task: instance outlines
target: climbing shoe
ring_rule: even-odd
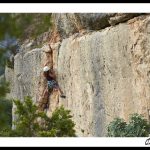
[[[62,98],[66,98],[66,96],[64,95],[59,96]]]

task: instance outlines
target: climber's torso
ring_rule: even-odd
[[[48,89],[51,89],[59,87],[58,86],[57,81],[55,79],[55,74],[52,72],[46,72],[48,73],[44,73],[45,78],[47,79]]]

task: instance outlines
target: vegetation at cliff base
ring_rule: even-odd
[[[10,132],[10,136],[17,137],[73,137],[75,136],[75,132],[74,127],[75,125],[71,118],[73,118],[72,117],[69,110],[65,110],[63,106],[62,106],[54,111],[51,118],[47,117],[46,113],[42,112],[39,112],[37,107],[32,101],[31,97],[25,97],[24,102],[22,102],[19,100],[14,100],[14,104],[16,105],[16,110],[15,112],[17,120],[14,122],[14,129]]]
[[[110,123],[108,126],[107,130],[108,132],[108,136],[111,137],[148,137],[150,132],[150,125],[148,121],[141,115],[136,113],[132,114],[131,114],[129,119],[129,123],[125,122],[122,118],[116,118],[111,122]]]

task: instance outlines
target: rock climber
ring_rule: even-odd
[[[54,70],[48,66],[51,62],[50,61],[51,58],[50,57],[52,54],[52,49],[50,45],[49,44],[50,51],[46,52],[48,51],[44,51],[46,55],[48,60],[44,65],[43,71],[43,75],[46,79],[47,81],[47,85],[41,96],[41,98],[39,102],[39,109],[42,110],[47,109],[49,106],[49,98],[50,94],[54,91],[58,91],[60,95],[61,98],[66,98],[66,97],[63,93],[63,92],[59,86],[57,81],[56,80],[56,76]]]
[[[45,92],[49,92],[47,94],[49,95],[50,92],[54,90],[54,91],[58,91],[60,93],[60,97],[62,98],[66,98],[66,97],[63,93],[63,92],[60,88],[56,80],[56,76],[54,70],[47,66],[46,65],[43,69],[43,74],[44,76],[47,80],[47,84],[48,90],[47,88]]]
[[[43,69],[43,74],[44,76],[47,80],[47,86],[44,91],[42,95],[41,100],[39,102],[39,110],[43,110],[43,112],[45,108],[46,110],[49,106],[49,98],[50,94],[54,91],[58,91],[60,95],[61,98],[66,98],[66,97],[63,93],[59,86],[57,81],[56,80],[56,76],[54,70],[46,65],[45,66]]]

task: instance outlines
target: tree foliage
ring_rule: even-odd
[[[38,122],[36,120],[40,115],[37,111],[36,106],[33,104],[31,99],[29,98],[31,97],[26,97],[24,103],[22,103],[22,102],[18,100],[14,100],[14,104],[15,104],[17,108],[15,112],[15,113],[17,116],[17,118],[15,122],[14,123],[15,127],[14,134],[16,136],[20,136],[29,137],[36,136],[36,134],[40,127],[39,126]]]
[[[56,109],[53,113],[51,118],[50,119],[47,123],[47,127],[46,131],[39,133],[43,136],[48,136],[50,135],[58,137],[74,137],[75,135],[75,131],[74,129],[75,123],[71,120],[72,116],[70,114],[71,111],[69,110],[65,110],[63,106],[60,106],[62,107]]]
[[[54,111],[51,118],[47,117],[45,113],[43,112],[39,112],[36,105],[34,104],[33,103],[31,97],[25,97],[24,103],[18,100],[14,100],[14,104],[16,105],[16,109],[15,113],[17,117],[17,120],[14,122],[15,128],[11,133],[10,136],[25,137],[42,137],[40,136],[47,137],[68,137],[75,136],[75,130],[73,129],[75,125],[73,121],[72,122],[70,112],[69,110],[65,110],[63,106],[62,106]]]
[[[12,120],[12,112],[11,114],[12,110],[12,104],[10,100],[2,99],[0,101],[0,131],[2,131],[2,130],[7,128],[11,128]]]
[[[126,123],[123,119],[119,118],[115,118],[108,126],[107,130],[108,132],[108,136],[111,137],[147,137],[149,135],[150,131],[150,125],[146,119],[145,120],[143,116],[136,113],[135,113],[131,115],[130,114],[129,123]]]
[[[4,14],[0,14],[0,30],[1,28],[0,36],[0,40],[4,40],[5,38],[12,37],[22,39],[33,37],[34,37],[48,30],[50,27],[52,23],[51,22],[51,13],[41,13],[43,14],[35,13],[2,13]]]
[[[4,78],[3,77],[0,81],[0,136],[5,136],[9,135],[6,133],[11,129],[12,121],[12,104],[11,100],[7,100],[5,97],[6,95],[9,91],[9,84],[5,82]]]

